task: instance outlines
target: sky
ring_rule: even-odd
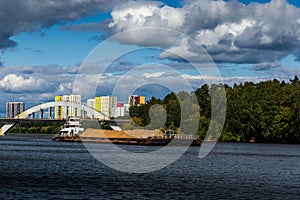
[[[5,101],[23,101],[29,107],[54,100],[55,95],[78,93],[83,95],[83,100],[98,95],[117,95],[119,100],[126,103],[128,95],[134,93],[145,95],[149,98],[153,96],[163,98],[168,92],[195,89],[206,83],[225,83],[229,85],[251,81],[256,82],[275,79],[287,81],[300,73],[299,63],[300,57],[300,0],[176,0],[155,1],[99,0],[54,0],[50,1],[28,0],[0,1],[0,116],[5,116]]]

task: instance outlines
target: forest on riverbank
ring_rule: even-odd
[[[225,124],[219,141],[244,142],[254,141],[259,142],[286,143],[300,143],[300,83],[299,79],[296,75],[293,79],[288,82],[282,81],[281,82],[276,79],[257,83],[250,82],[246,82],[242,84],[235,84],[231,87],[227,85],[223,85],[226,91],[227,104]],[[180,114],[180,105],[176,97],[185,96],[182,91],[177,94],[173,93],[168,94],[163,100],[152,97],[145,105],[130,107],[130,114],[134,122],[141,126],[146,126],[150,123],[149,110],[151,106],[157,104],[162,105],[166,111],[167,115],[166,123],[164,125],[163,130],[168,130],[179,131],[181,117]],[[200,116],[197,134],[203,140],[210,123],[211,111],[211,106],[210,89],[208,85],[204,85],[195,91],[198,100]],[[193,112],[188,120],[192,121]]]

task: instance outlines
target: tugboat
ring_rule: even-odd
[[[84,128],[81,127],[80,118],[72,117],[71,117],[64,125],[63,127],[57,135],[52,138],[53,141],[80,141],[79,135],[83,132],[84,132]]]

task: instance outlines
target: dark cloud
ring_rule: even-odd
[[[117,65],[124,66],[134,65],[134,63],[126,59],[121,57],[122,58],[120,58],[115,61],[117,64]]]
[[[290,52],[278,51],[270,51],[255,49],[240,49],[236,51],[213,52],[210,52],[210,48],[208,51],[210,56],[212,57],[214,62],[222,63],[223,62],[233,63],[240,64],[245,64],[245,63],[249,64],[262,63],[269,62],[273,62],[288,55],[289,53]]]
[[[76,0],[53,0],[49,1],[31,0],[12,0],[8,1],[0,1],[0,49],[3,48],[15,46],[16,42],[11,40],[10,37],[18,33],[26,31],[35,31],[45,27],[49,27],[55,24],[62,23],[68,21],[73,21],[81,18],[86,16],[90,16],[98,12],[103,11],[107,11],[113,5],[119,1],[115,0],[110,1],[100,0],[84,0],[80,1]]]
[[[280,62],[274,62],[272,63],[264,63],[254,64],[252,67],[253,70],[259,71],[270,70],[272,69],[281,67],[281,66]]]
[[[296,51],[295,56],[295,61],[298,61],[299,63],[300,59],[300,49],[299,47]]]
[[[61,26],[59,29],[61,30],[65,30],[77,32],[91,31],[100,32],[105,32],[109,31],[108,26],[107,28],[108,23],[112,20],[108,19],[101,22],[93,22],[80,24],[70,25]]]
[[[185,32],[188,34],[193,34],[200,29],[206,29],[208,30],[216,28],[219,25],[225,23],[239,23],[240,19],[246,17],[247,13],[247,10],[244,5],[235,1],[223,2],[225,1],[215,1],[205,0],[203,1],[188,1],[187,0],[188,4],[184,6],[185,12],[185,20],[183,26],[186,30]]]
[[[34,72],[34,70],[29,69],[25,69],[20,72],[23,74],[33,74]]]

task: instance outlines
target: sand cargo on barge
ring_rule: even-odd
[[[72,120],[77,122],[74,124],[73,122],[71,127],[69,120],[60,132],[60,133],[53,138],[54,141],[69,142],[89,142],[106,143],[108,142],[116,144],[137,145],[165,146],[171,142],[175,145],[186,145],[192,143],[192,145],[200,145],[200,141],[195,138],[191,138],[190,135],[180,135],[168,134],[162,133],[159,129],[151,130],[138,129],[136,130],[108,130],[88,128],[86,129],[81,128],[81,125],[78,120]]]

